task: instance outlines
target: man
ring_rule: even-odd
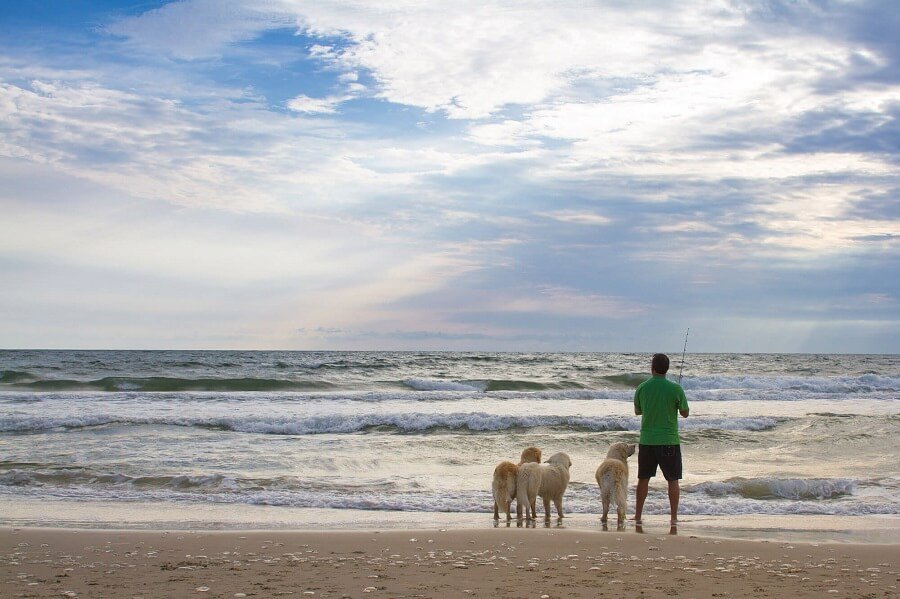
[[[689,407],[683,390],[680,385],[667,380],[665,376],[669,368],[669,357],[659,353],[653,356],[651,364],[651,377],[637,388],[634,398],[635,414],[642,416],[638,462],[638,481],[636,497],[635,523],[640,525],[644,503],[648,493],[649,479],[655,476],[658,465],[668,483],[671,525],[676,526],[680,492],[679,481],[682,477],[682,463],[677,416],[688,417]]]

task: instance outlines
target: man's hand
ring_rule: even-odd
[[[679,414],[680,413],[682,417],[687,418],[689,415],[689,410],[679,410]]]

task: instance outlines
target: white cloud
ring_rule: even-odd
[[[717,231],[717,228],[707,222],[699,221],[679,221],[681,222],[670,223],[658,226],[653,229],[661,233],[713,233]]]
[[[554,286],[544,286],[529,292],[523,292],[513,297],[504,297],[502,301],[503,309],[512,312],[541,313],[568,316],[581,316],[601,318],[628,318],[644,313],[649,309],[646,305],[638,304],[621,297],[582,292],[576,289]]]
[[[323,98],[314,98],[304,95],[298,95],[285,104],[291,110],[297,112],[311,114],[335,114],[339,105],[352,97],[347,96],[330,96]]]
[[[104,28],[108,33],[124,37],[151,52],[160,52],[186,59],[194,59],[218,55],[230,44],[250,40],[268,29],[288,26],[291,21],[277,10],[277,3],[267,0],[248,2],[237,0],[191,0],[171,2],[135,17],[126,17],[109,24]]]
[[[612,221],[609,217],[591,212],[571,210],[558,210],[549,212],[538,212],[537,215],[552,219],[560,222],[583,225],[609,225]]]

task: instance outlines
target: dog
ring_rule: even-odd
[[[538,447],[531,446],[524,449],[521,454],[519,464],[520,466],[525,463],[535,462],[536,463],[540,463],[541,459],[541,451]]]
[[[521,464],[518,468],[517,485],[517,509],[524,504],[525,510],[525,518],[528,520],[536,520],[536,499],[540,490],[542,475],[542,467],[541,463],[530,462]]]
[[[522,518],[522,506],[525,505],[525,513],[526,519],[532,520],[536,518],[535,513],[535,505],[540,483],[540,462],[542,453],[539,448],[532,446],[525,448],[520,455],[519,470],[516,483],[517,518]]]
[[[517,503],[516,511],[518,519],[522,517],[522,502],[517,499],[517,480],[518,467],[526,463],[540,462],[541,456],[541,449],[531,446],[526,448],[521,452],[519,465],[504,460],[495,468],[492,485],[492,491],[494,499],[494,519],[499,521],[499,507],[503,506],[507,516],[507,520],[511,520],[510,511],[511,502],[515,499]]]
[[[627,499],[627,489],[629,473],[627,458],[635,453],[635,445],[619,442],[611,445],[606,458],[597,469],[595,476],[600,489],[600,495],[603,507],[601,522],[607,522],[610,505],[614,499],[616,506],[619,524],[625,521]]]
[[[550,520],[550,505],[551,501],[555,504],[558,518],[563,518],[562,499],[570,478],[569,472],[572,462],[567,454],[561,452],[553,455],[544,463],[540,465],[540,478],[537,495],[543,498],[545,519]]]
[[[517,479],[519,467],[511,462],[507,461],[502,461],[494,470],[492,486],[492,492],[494,500],[494,519],[499,521],[499,508],[502,506],[506,514],[507,520],[511,519],[510,512],[511,502],[517,498]],[[517,517],[521,517],[521,502],[517,503]]]

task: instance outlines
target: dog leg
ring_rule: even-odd
[[[551,516],[551,512],[550,505],[551,501],[549,497],[545,498],[543,498],[545,519],[550,521]]]
[[[562,501],[562,497],[560,496],[559,498],[555,498],[554,501],[556,508],[558,518],[563,518]]]
[[[603,513],[600,521],[604,523],[608,521],[608,516],[610,505],[610,497],[605,493],[601,495],[601,499],[603,507]]]
[[[493,516],[494,520],[499,520],[498,505],[496,501],[494,501],[494,512]]]

